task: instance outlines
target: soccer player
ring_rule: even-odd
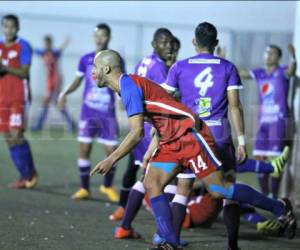
[[[257,82],[259,99],[258,97],[259,104],[257,130],[253,154],[258,161],[266,161],[270,158],[280,155],[284,147],[289,144],[288,132],[291,124],[290,117],[290,113],[288,105],[288,98],[290,78],[295,75],[297,63],[294,46],[290,44],[288,48],[290,56],[290,62],[288,66],[280,66],[280,60],[282,55],[282,51],[277,45],[268,45],[264,52],[264,56],[265,66],[263,67],[254,69],[250,71],[240,70],[241,77],[245,79],[251,79],[251,78]],[[269,174],[259,174],[258,178],[261,190],[265,194],[270,195],[275,198],[278,196],[281,178],[271,177],[271,189],[270,186],[270,178]]]
[[[111,32],[110,27],[105,24],[99,24],[95,27],[94,34],[94,39],[96,48],[94,52],[89,53],[81,57],[75,79],[60,95],[58,103],[60,108],[64,108],[65,106],[67,96],[76,90],[80,85],[83,79],[85,80],[85,85],[83,95],[83,102],[81,107],[81,111],[79,125],[78,139],[80,146],[80,155],[78,161],[78,166],[80,174],[81,186],[79,190],[75,192],[72,196],[73,199],[78,200],[85,199],[90,197],[90,191],[89,174],[91,165],[90,160],[90,156],[92,149],[92,142],[95,137],[99,143],[103,144],[107,155],[110,155],[115,149],[118,142],[118,125],[115,113],[115,95],[113,91],[107,88],[99,89],[95,83],[92,76],[93,60],[94,57],[97,52],[107,49],[110,40]],[[119,198],[118,194],[112,185],[114,174],[114,167],[104,178],[104,185],[100,186],[99,191],[107,196],[111,201],[116,202]]]
[[[17,36],[20,26],[18,17],[14,15],[5,15],[2,19],[2,27],[4,36],[4,40],[0,40],[0,131],[4,136],[9,148],[11,158],[20,174],[20,179],[8,186],[12,188],[32,188],[36,186],[37,182],[37,172],[35,168],[30,146],[24,135],[25,127],[25,109],[26,101],[28,101],[29,85],[29,75],[32,56],[32,49],[29,43],[25,40]]]
[[[213,54],[218,43],[217,36],[217,30],[212,24],[204,22],[198,25],[195,31],[195,36],[193,43],[198,53],[197,55],[180,61],[173,65],[169,72],[166,82],[163,87],[172,92],[179,91],[182,103],[191,109],[209,126],[216,143],[216,147],[221,158],[224,174],[230,182],[235,180],[234,172],[236,160],[243,162],[246,158],[242,107],[240,103],[238,90],[243,88],[235,66],[226,60],[216,57]],[[237,242],[238,238],[239,218],[239,205],[231,200],[225,200],[223,212],[224,222],[227,229],[228,239],[228,249],[238,249]],[[227,117],[228,109],[232,115],[233,126],[239,140],[239,144],[237,149],[239,158],[235,158],[234,148],[231,136],[231,128]]]
[[[212,196],[217,199],[230,199],[264,209],[271,212],[278,218],[287,237],[294,238],[296,229],[296,219],[292,211],[292,207],[288,199],[276,200],[261,194],[247,185],[230,182],[224,179],[221,172],[222,164],[219,160],[216,152],[215,143],[208,128],[202,120],[183,104],[179,103],[157,84],[141,76],[123,74],[121,68],[121,57],[117,52],[110,50],[100,51],[95,57],[93,73],[98,87],[109,87],[120,95],[128,116],[130,131],[124,140],[110,156],[97,164],[90,174],[99,173],[105,175],[116,163],[133,149],[143,137],[144,129],[144,118],[149,119],[156,131],[156,135],[152,140],[148,150],[152,153],[152,157],[144,160],[147,169],[144,181],[146,189],[150,196],[152,210],[160,233],[166,242],[153,249],[178,249],[179,241],[175,234],[172,222],[172,214],[169,204],[163,192],[165,186],[184,168],[191,168],[197,177],[201,179]],[[242,150],[238,151],[238,157],[243,158],[246,154]]]
[[[59,69],[59,61],[63,52],[69,43],[70,39],[68,38],[64,41],[60,48],[56,49],[53,48],[53,41],[52,36],[46,35],[44,38],[44,49],[35,49],[34,51],[37,55],[41,56],[43,60],[46,67],[47,73],[47,81],[46,92],[44,97],[42,110],[38,117],[36,124],[32,128],[33,131],[38,131],[42,130],[44,124],[47,118],[50,103],[53,102],[56,104],[59,92],[61,91],[62,81],[62,77],[61,73]],[[72,131],[76,128],[75,122],[72,119],[70,115],[65,108],[60,110],[63,117],[66,120],[69,130]]]
[[[158,28],[153,35],[153,40],[151,44],[153,48],[153,52],[148,56],[144,58],[135,66],[135,74],[145,77],[158,83],[163,83],[166,79],[169,68],[166,63],[172,58],[172,49],[173,35],[167,28]],[[131,223],[135,217],[142,203],[145,193],[145,189],[142,182],[143,177],[132,186],[128,200],[125,214],[125,206],[120,206],[110,217],[111,220],[120,220],[124,217],[121,223],[121,227],[118,227],[115,231],[115,238],[127,238],[135,235],[135,232],[131,228]],[[142,166],[143,162],[143,158],[148,148],[151,138],[150,133],[151,127],[149,123],[145,121],[144,132],[145,136],[135,148],[133,152],[135,164],[137,166]],[[129,173],[125,172],[124,176],[135,176],[138,168],[134,168],[129,175]],[[120,201],[126,194],[124,188],[122,188]],[[128,188],[128,183],[126,183]]]

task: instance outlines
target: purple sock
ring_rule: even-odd
[[[236,170],[236,172],[241,173],[247,172],[266,173],[272,173],[274,169],[273,168],[272,164],[270,163],[265,162],[252,159],[249,159],[242,164],[238,164]]]
[[[260,174],[256,175],[258,176],[258,180],[261,192],[266,195],[270,194],[269,193],[269,174],[260,173]]]
[[[115,173],[115,171],[116,167],[114,166],[104,177],[104,186],[107,188],[112,187],[114,177]]]
[[[281,182],[281,178],[275,178],[271,177],[271,189],[272,195],[274,199],[277,199],[280,187]]]
[[[91,164],[89,160],[85,159],[78,159],[78,165],[80,174],[81,186],[83,188],[89,190],[90,186],[90,179],[89,175],[91,168]]]
[[[231,188],[229,188],[230,192],[233,192],[228,196],[232,196],[232,199],[241,203],[244,203],[249,204],[255,207],[259,208],[272,212],[276,217],[280,217],[284,213],[285,209],[283,203],[277,200],[269,198],[247,185],[243,184],[233,184]]]
[[[168,201],[171,202],[172,202],[173,199],[176,193],[177,187],[176,185],[170,184],[168,185],[164,188],[164,193],[167,198]]]
[[[266,221],[267,219],[263,216],[259,214],[256,212],[254,213],[245,213],[242,215],[244,219],[251,223],[252,224],[256,224],[260,222]]]
[[[171,207],[173,218],[173,224],[175,233],[178,240],[180,239],[180,235],[182,227],[186,213],[186,209],[187,197],[180,195],[176,194],[172,202]]]
[[[179,246],[179,241],[176,236],[172,221],[172,212],[168,201],[164,195],[163,194],[158,196],[157,196],[150,199],[151,205],[156,222],[158,229],[159,227],[159,232],[161,235],[166,241],[166,242],[171,244],[175,246]]]
[[[59,112],[61,112],[61,114],[66,121],[68,126],[69,131],[71,131],[75,130],[76,126],[76,124],[75,123],[66,109],[63,109]]]
[[[43,127],[46,120],[48,113],[48,109],[49,111],[48,107],[45,107],[45,105],[42,109],[42,110],[37,120],[37,122],[33,129],[36,130],[41,130]]]
[[[145,195],[145,190],[142,182],[140,181],[138,181],[133,187],[130,192],[129,195],[127,202],[127,204],[125,210],[125,214],[123,219],[121,223],[121,226],[126,229],[131,229],[131,223],[132,223],[140,208],[142,204],[143,199]]]
[[[267,220],[267,219],[256,211],[255,208],[247,204],[242,204],[241,207],[241,213],[242,217],[250,223],[253,224],[257,224],[258,222],[262,222]]]
[[[31,179],[32,177],[35,173],[35,169],[31,152],[30,147],[27,141],[25,140],[22,144],[16,145],[13,146],[9,148],[12,161],[13,161],[21,176],[21,178],[27,179]]]

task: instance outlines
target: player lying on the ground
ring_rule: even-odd
[[[37,171],[36,171],[29,143],[25,137],[24,134],[26,126],[26,106],[28,103],[28,93],[31,93],[29,83],[29,74],[32,56],[32,48],[28,42],[18,36],[19,26],[19,19],[14,15],[4,15],[1,21],[4,35],[4,40],[0,39],[0,125],[0,134],[4,135],[7,144],[9,148],[10,156],[16,168],[20,174],[20,179],[8,186],[12,188],[33,188],[37,183]]]
[[[147,167],[144,183],[146,190],[149,194],[152,208],[159,232],[166,242],[153,249],[178,249],[179,241],[175,234],[172,222],[172,213],[168,202],[163,193],[164,187],[184,168],[191,168],[197,177],[202,180],[210,194],[216,199],[231,199],[241,203],[246,203],[271,212],[281,224],[281,228],[289,239],[295,236],[297,224],[292,207],[288,199],[277,200],[268,198],[247,185],[234,183],[224,180],[221,172],[222,164],[218,159],[214,141],[207,126],[192,111],[169,95],[164,89],[146,78],[122,73],[121,58],[117,52],[110,50],[106,50],[98,53],[95,57],[93,74],[99,87],[108,87],[120,95],[129,119],[130,131],[118,148],[108,157],[104,160],[99,162],[91,172],[91,176],[97,173],[105,175],[117,162],[131,151],[143,137],[143,127],[144,119],[149,119],[158,134],[152,140],[149,148],[153,150],[151,158],[145,160]],[[239,157],[246,158],[246,152],[239,151]]]
[[[215,200],[209,193],[205,192],[202,195],[192,196],[190,200],[187,205],[187,213],[182,227],[186,229],[194,227],[199,227],[210,228],[217,218],[219,214],[222,210],[223,205],[221,200]],[[268,234],[276,236],[280,235],[280,223],[276,220],[272,219],[268,219],[261,214],[257,212],[255,208],[246,204],[240,204],[240,213],[241,217],[252,224],[256,225],[257,231],[260,233]]]
[[[106,88],[98,89],[92,77],[93,59],[97,52],[107,49],[109,44],[111,33],[110,27],[105,24],[98,24],[94,29],[94,33],[95,51],[89,53],[82,56],[80,60],[74,81],[61,93],[58,102],[59,108],[64,109],[67,98],[67,96],[75,91],[80,85],[84,78],[85,82],[84,91],[82,97],[83,102],[82,103],[79,124],[78,139],[80,146],[80,153],[78,161],[78,166],[81,183],[80,188],[72,195],[72,199],[79,200],[85,199],[90,197],[90,179],[89,174],[91,166],[90,157],[92,150],[93,140],[97,138],[97,142],[103,144],[107,156],[112,153],[118,143],[118,135],[119,137],[118,125],[115,112],[115,94],[110,89]],[[108,174],[104,178],[104,185],[99,186],[99,192],[105,194],[110,200],[114,202],[118,201],[119,197],[117,192],[113,186],[113,183],[115,168],[112,168]]]
[[[68,38],[64,41],[62,45],[57,49],[53,49],[53,41],[52,36],[46,35],[44,38],[44,49],[35,49],[34,51],[37,55],[41,56],[44,62],[46,68],[47,74],[47,82],[46,91],[44,96],[43,105],[42,109],[35,124],[32,129],[34,131],[41,131],[48,116],[49,106],[52,101],[56,105],[57,100],[59,93],[61,90],[62,82],[63,78],[59,69],[59,61],[63,52],[69,43],[70,39]],[[69,132],[75,131],[76,127],[75,123],[68,112],[66,108],[60,110],[62,116],[67,123]]]

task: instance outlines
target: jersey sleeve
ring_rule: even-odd
[[[174,92],[178,89],[178,75],[179,77],[178,70],[178,65],[176,62],[170,69],[168,73],[167,77],[164,83],[160,85],[162,86],[162,87],[169,91]]]
[[[55,49],[54,51],[53,49],[53,53],[55,57],[55,58],[59,58],[61,56],[62,52],[63,51],[59,49]]]
[[[127,113],[127,116],[130,117],[135,115],[144,113],[144,99],[141,88],[136,85],[128,76],[124,76],[121,82],[121,97],[122,101]]]
[[[253,69],[249,71],[249,73],[250,75],[253,80],[257,81],[260,70],[259,68],[255,68],[257,69]]]
[[[33,51],[31,47],[28,42],[21,40],[20,42],[21,46],[20,55],[20,64],[23,66],[32,64],[31,63]]]
[[[36,48],[38,49],[34,49],[34,53],[40,56],[43,56],[45,54],[45,50],[44,49]]]
[[[237,68],[232,64],[231,63],[230,68],[228,73],[227,86],[227,90],[242,89],[243,89],[243,87]]]
[[[280,69],[282,73],[282,74],[285,78],[285,79],[289,80],[287,79],[291,79],[290,78],[287,73],[288,67],[287,65],[283,65],[285,66],[281,66]]]
[[[79,62],[78,67],[76,72],[76,76],[81,77],[83,77],[86,71],[86,68],[85,57],[82,57]]]

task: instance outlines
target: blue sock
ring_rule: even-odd
[[[169,203],[167,199],[164,195],[160,195],[150,199],[151,205],[156,221],[157,226],[159,230],[160,236],[166,240],[166,242],[167,242],[175,246],[179,246],[179,240],[176,236],[172,220],[172,212]]]
[[[31,179],[35,172],[35,169],[29,144],[27,143],[29,142],[25,141],[21,144],[17,145],[15,145],[9,148],[12,161],[13,161],[21,176],[21,178],[27,179]]]
[[[241,203],[246,203],[258,208],[260,208],[271,212],[277,217],[279,217],[284,214],[285,209],[283,203],[277,200],[269,198],[247,185],[243,184],[233,184],[233,190],[232,199]]]
[[[249,159],[242,164],[238,164],[236,168],[236,172],[241,173],[247,172],[266,173],[272,173],[274,169],[271,163],[264,162],[262,161],[258,161],[253,159]]]
[[[34,130],[41,130],[43,127],[47,117],[48,113],[48,107],[43,107],[43,108],[38,118],[36,125],[34,126]]]

